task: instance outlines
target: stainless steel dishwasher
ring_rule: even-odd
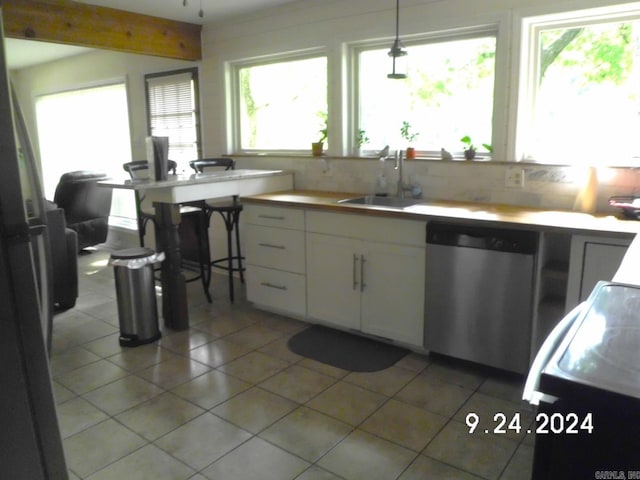
[[[472,226],[451,223],[429,222],[427,228],[424,347],[431,351],[519,373],[527,373],[529,361],[534,281],[534,263],[539,234],[531,231]]]

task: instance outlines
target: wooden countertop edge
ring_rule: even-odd
[[[351,213],[381,217],[402,218],[416,220],[443,220],[455,222],[491,223],[495,225],[523,227],[538,230],[578,233],[585,233],[597,235],[608,234],[619,234],[625,236],[632,236],[640,232],[640,221],[620,219],[612,215],[592,214],[567,211],[560,211],[518,207],[510,205],[486,204],[463,202],[422,200],[419,204],[401,210],[394,208],[338,203],[339,200],[364,196],[360,193],[334,192],[307,190],[293,190],[243,197],[242,201],[246,203],[293,207],[329,211],[336,213]]]

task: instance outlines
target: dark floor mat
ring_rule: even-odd
[[[287,345],[291,351],[299,355],[345,370],[360,372],[373,372],[385,369],[393,365],[407,354],[409,350],[399,347],[319,325],[313,325],[290,338]]]

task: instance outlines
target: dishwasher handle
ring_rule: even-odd
[[[538,234],[533,231],[500,228],[439,222],[428,222],[426,229],[426,238],[427,244],[498,251],[503,252],[531,254],[535,254],[537,250]]]

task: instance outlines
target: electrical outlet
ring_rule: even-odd
[[[505,187],[510,188],[524,188],[525,178],[525,173],[524,169],[515,167],[511,167],[506,169],[505,174]]]

